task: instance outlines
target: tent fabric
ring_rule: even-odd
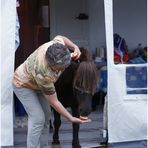
[[[129,67],[141,67],[146,66],[147,68],[147,64],[120,64],[116,65],[114,64],[113,47],[113,4],[112,0],[105,0],[105,20],[106,30],[107,52],[107,56],[108,62],[107,60],[108,76],[108,86],[107,90],[108,96],[108,142],[111,143],[123,142],[132,141],[145,140],[147,137],[147,94],[128,94],[127,92],[126,75],[126,68]]]
[[[0,93],[1,97],[1,141],[0,146],[4,146],[13,145],[13,95],[12,82],[12,78],[14,70],[14,62],[15,56],[14,58],[15,52],[15,37],[16,9],[16,1],[14,0],[2,0],[1,3],[1,21],[0,19],[1,25],[1,66],[0,64],[1,70],[1,89]]]

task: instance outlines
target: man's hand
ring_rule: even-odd
[[[87,119],[83,120],[79,118],[73,117],[72,117],[70,121],[74,123],[79,123],[79,124],[91,122],[91,119]]]
[[[71,52],[71,58],[74,60],[78,60],[79,59],[81,54],[80,50],[76,45],[72,54]]]
[[[72,51],[71,56],[72,59],[75,60],[76,60],[80,58],[81,52],[77,45],[71,41],[71,40],[64,36],[58,35],[56,38],[58,37],[59,38],[63,39],[65,45]]]

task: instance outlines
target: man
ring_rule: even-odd
[[[50,112],[49,104],[58,112],[65,117],[71,122],[80,123],[90,122],[90,119],[84,120],[79,119],[74,117],[64,108],[62,104],[58,101],[55,89],[54,84],[60,75],[66,67],[70,65],[71,59],[77,60],[80,56],[81,53],[77,45],[76,45],[66,37],[62,36],[56,36],[53,40],[42,45],[29,56],[24,63],[19,66],[16,70],[14,74],[13,85],[15,94],[19,99],[23,105],[28,115],[28,127],[27,144],[27,148],[48,148],[48,128],[49,124]],[[72,52],[71,54],[70,49]]]

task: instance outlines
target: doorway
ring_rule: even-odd
[[[18,13],[20,24],[20,45],[16,52],[16,58],[15,67],[19,66],[20,64],[26,60],[26,59],[37,47],[53,38],[55,35],[59,34],[64,35],[68,37],[79,46],[82,46],[89,49],[89,26],[88,6],[85,0],[68,1],[70,0],[57,1],[57,0],[53,1],[43,0],[45,1],[37,0],[30,1],[28,0],[20,0],[20,6],[18,9]],[[102,130],[101,132],[102,126],[102,107],[98,114],[98,110],[94,111],[91,116],[94,124],[82,125],[82,130],[80,138],[81,143],[85,146],[87,144],[88,147],[95,146],[99,146],[102,137]],[[19,117],[15,119],[17,123],[22,130],[19,132],[16,132],[15,137],[19,136],[19,133],[21,134],[24,133],[21,142],[15,141],[20,146],[25,146],[26,141],[22,141],[25,139],[26,133],[27,121],[27,117],[25,112],[16,97],[16,113]],[[71,133],[71,126],[63,118],[62,121],[67,124],[62,125],[68,127],[68,132],[69,132],[65,138],[69,137]],[[65,141],[68,146],[72,143],[69,138],[67,142],[66,139],[63,143],[65,147]],[[50,144],[52,140],[52,134],[50,134],[49,140]],[[64,10],[63,8],[68,5],[72,7],[66,7]],[[46,21],[47,15],[48,17],[48,21]],[[88,138],[83,138],[85,136]],[[45,11],[42,9],[46,9]],[[87,128],[87,132],[85,132],[86,130]]]

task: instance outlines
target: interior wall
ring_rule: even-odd
[[[118,0],[113,0],[113,8],[114,28],[114,32],[118,33],[123,37],[124,37],[126,41],[129,48],[129,49],[133,49],[137,47],[138,43],[142,43],[142,46],[146,46],[147,40],[147,35],[146,37],[147,29],[147,1],[145,0],[129,0],[120,1]],[[90,35],[89,34],[90,40],[90,49],[94,51],[95,51],[95,48],[103,46],[106,46],[105,32],[105,28],[104,9],[104,0],[93,0],[93,4],[91,0],[87,0],[89,1],[89,27],[90,27],[89,31]]]
[[[130,4],[128,0],[121,1],[117,0],[113,0],[113,11],[114,19],[113,17],[114,25],[114,32],[118,32],[120,35],[124,37],[127,42],[127,44],[129,48],[129,50],[131,50],[137,47],[138,44],[141,43],[143,47],[147,45],[147,0],[130,0]]]
[[[89,6],[89,33],[90,49],[93,51],[95,51],[95,49],[102,46],[106,46],[105,31],[105,25],[104,8],[104,0],[93,0],[93,2],[90,0],[88,0]]]
[[[88,7],[87,0],[61,0],[63,1],[55,0],[50,0],[50,37],[51,39],[57,35],[59,34],[62,35],[66,36],[79,46],[81,47],[82,46],[86,48],[89,48],[89,25],[88,27],[89,22],[89,15],[88,18],[81,18],[81,14],[87,16],[88,14]]]

